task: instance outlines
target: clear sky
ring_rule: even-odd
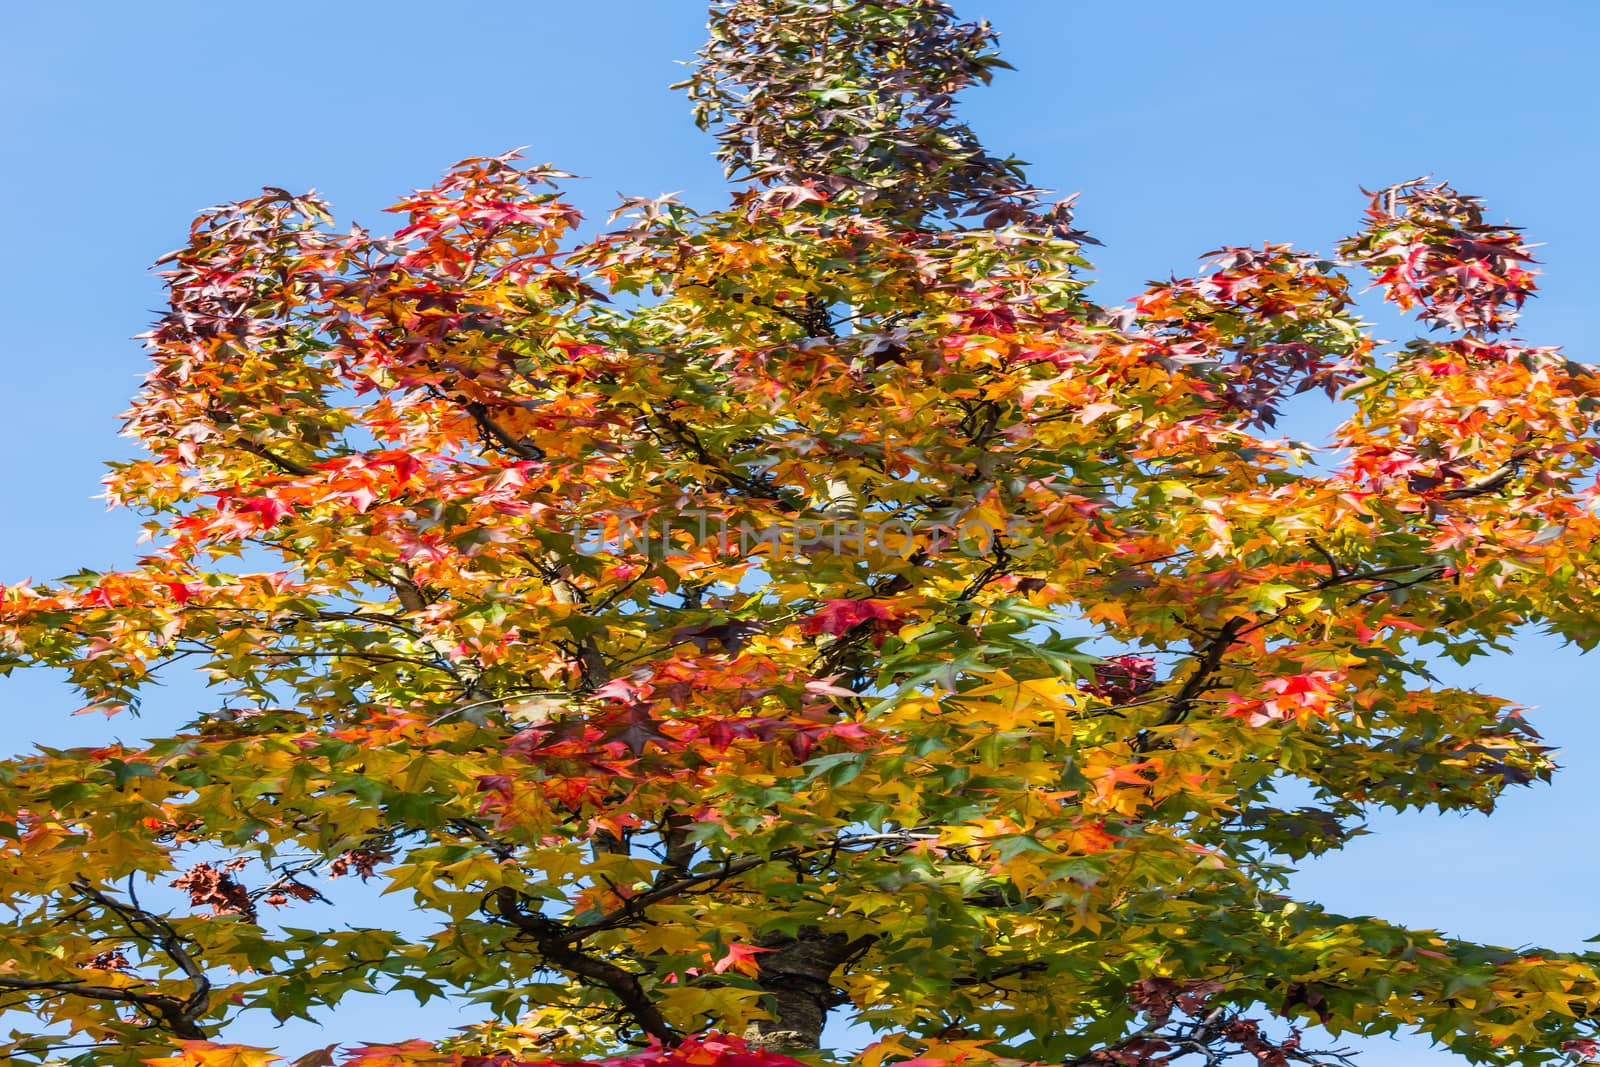
[[[180,242],[195,211],[272,185],[327,194],[342,219],[379,223],[378,209],[459,158],[530,144],[528,155],[590,178],[574,190],[579,205],[602,216],[618,191],[649,195],[680,189],[691,204],[718,205],[723,181],[681,98],[666,89],[703,38],[701,0],[486,0],[449,6],[401,0],[260,4],[184,1],[38,0],[0,6],[0,229],[11,252],[0,258],[0,357],[6,402],[0,429],[0,583],[130,560],[136,523],[94,502],[102,461],[123,453],[116,422],[143,366],[137,342],[160,298],[145,265]],[[1415,0],[1409,4],[1064,0],[957,0],[961,13],[994,21],[1016,72],[969,96],[965,110],[990,147],[1032,161],[1035,183],[1082,195],[1079,222],[1101,238],[1099,299],[1119,303],[1144,279],[1191,270],[1196,256],[1220,245],[1280,241],[1324,250],[1356,224],[1367,188],[1431,172],[1487,199],[1492,216],[1524,225],[1544,247],[1543,296],[1526,312],[1523,338],[1595,360],[1597,206],[1600,5],[1588,0]],[[1516,793],[1493,819],[1401,815],[1373,820],[1374,835],[1303,872],[1297,890],[1338,910],[1379,915],[1494,943],[1572,948],[1600,931],[1594,815],[1600,808],[1600,663],[1530,637],[1512,654],[1449,676],[1537,707],[1532,719],[1564,754],[1557,784]],[[46,678],[0,682],[0,748],[14,752],[34,742],[140,735],[137,723],[65,719],[71,696]],[[395,1001],[354,1007],[302,1043],[396,1037],[446,1021]],[[1363,1061],[1374,1066],[1455,1062],[1417,1043],[1377,1042]],[[234,1037],[273,1043],[260,1029]]]

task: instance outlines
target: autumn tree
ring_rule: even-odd
[[[324,203],[278,190],[203,214],[162,266],[171,304],[147,338],[152,365],[125,424],[143,455],[112,469],[109,499],[148,517],[149,552],[131,568],[3,589],[2,665],[57,668],[91,709],[132,714],[159,672],[198,667],[220,697],[147,743],[23,753],[0,764],[5,1052],[14,1062],[264,1064],[274,1056],[229,1042],[235,1019],[329,1018],[344,1046],[304,1055],[301,1065],[564,1062],[762,1067],[818,1055],[829,1016],[871,1032],[860,1064],[1075,1064],[1342,1063],[1336,1035],[1415,1031],[1480,1064],[1572,1062],[1594,1055],[1600,956],[1475,945],[1290,899],[1284,881],[1297,860],[1338,849],[1376,808],[1491,809],[1504,789],[1547,778],[1552,762],[1513,703],[1436,683],[1431,657],[1478,658],[1531,626],[1596,643],[1596,373],[1508,335],[1534,281],[1525,241],[1450,186],[1411,181],[1373,194],[1359,232],[1326,257],[1272,244],[1216,251],[1201,269],[1106,309],[1085,293],[1085,234],[955,117],[952,98],[1002,65],[985,24],[961,24],[940,0],[727,0],[685,89],[736,183],[728,207],[703,212],[671,199],[630,201],[600,235],[580,238],[557,171],[508,156],[468,160],[397,204],[393,233],[335,227]],[[347,994],[478,1000],[486,1021],[443,1041],[408,1032],[400,1010],[389,1045],[352,1045],[332,1012]],[[1366,276],[1427,329],[1422,339],[1380,347],[1352,307]],[[1289,400],[1338,428],[1319,450],[1272,429]],[[413,912],[376,925],[364,899],[397,892]]]

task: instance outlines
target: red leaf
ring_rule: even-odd
[[[771,949],[736,943],[728,946],[727,954],[713,965],[714,973],[724,973],[730,969],[753,978],[759,973],[760,967],[757,958],[759,954],[772,951]]]
[[[864,623],[892,621],[898,614],[888,605],[881,601],[873,599],[840,599],[827,601],[823,608],[806,619],[802,628],[809,634],[824,633],[836,636],[842,635]]]

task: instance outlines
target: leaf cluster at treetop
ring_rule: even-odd
[[[1600,1062],[1600,955],[1487,947],[1292,900],[1284,886],[1295,861],[1341,848],[1375,808],[1491,809],[1504,789],[1549,778],[1551,757],[1513,702],[1436,683],[1428,658],[1475,659],[1532,625],[1589,648],[1600,638],[1596,462],[1600,375],[1509,333],[1535,279],[1527,242],[1449,185],[1409,181],[1372,194],[1359,231],[1327,258],[1275,244],[1231,248],[1111,309],[1086,294],[1086,233],[956,117],[953,96],[1003,67],[987,25],[961,23],[940,0],[725,0],[711,8],[711,38],[684,87],[737,185],[726,209],[630,199],[598,236],[580,237],[557,170],[505,156],[466,160],[397,204],[394,232],[336,226],[325,203],[279,190],[206,212],[162,266],[170,305],[148,336],[152,367],[126,418],[142,456],[113,466],[109,499],[148,517],[148,551],[132,568],[0,588],[0,666],[60,669],[92,710],[129,713],[164,671],[197,667],[224,696],[163,738],[0,761],[0,977],[11,1062],[258,1066],[281,1054],[229,1042],[235,1019],[322,1018],[356,992],[481,1002],[484,1022],[443,1040],[412,1034],[300,1055],[299,1067],[603,1062],[608,1067],[777,1067],[818,1060],[829,1015],[872,1030],[859,1065],[1343,1064],[1308,1034],[1420,1032],[1477,1064]],[[1417,341],[1381,347],[1352,305],[1368,281],[1427,329]],[[1323,450],[1273,435],[1291,398],[1340,420]],[[361,884],[408,900],[414,923],[376,927],[360,907]]]

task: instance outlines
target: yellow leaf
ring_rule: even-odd
[[[225,1045],[207,1041],[175,1041],[181,1051],[178,1056],[159,1058],[149,1058],[142,1061],[154,1067],[263,1067],[282,1060],[279,1056],[258,1047],[230,1044]]]

